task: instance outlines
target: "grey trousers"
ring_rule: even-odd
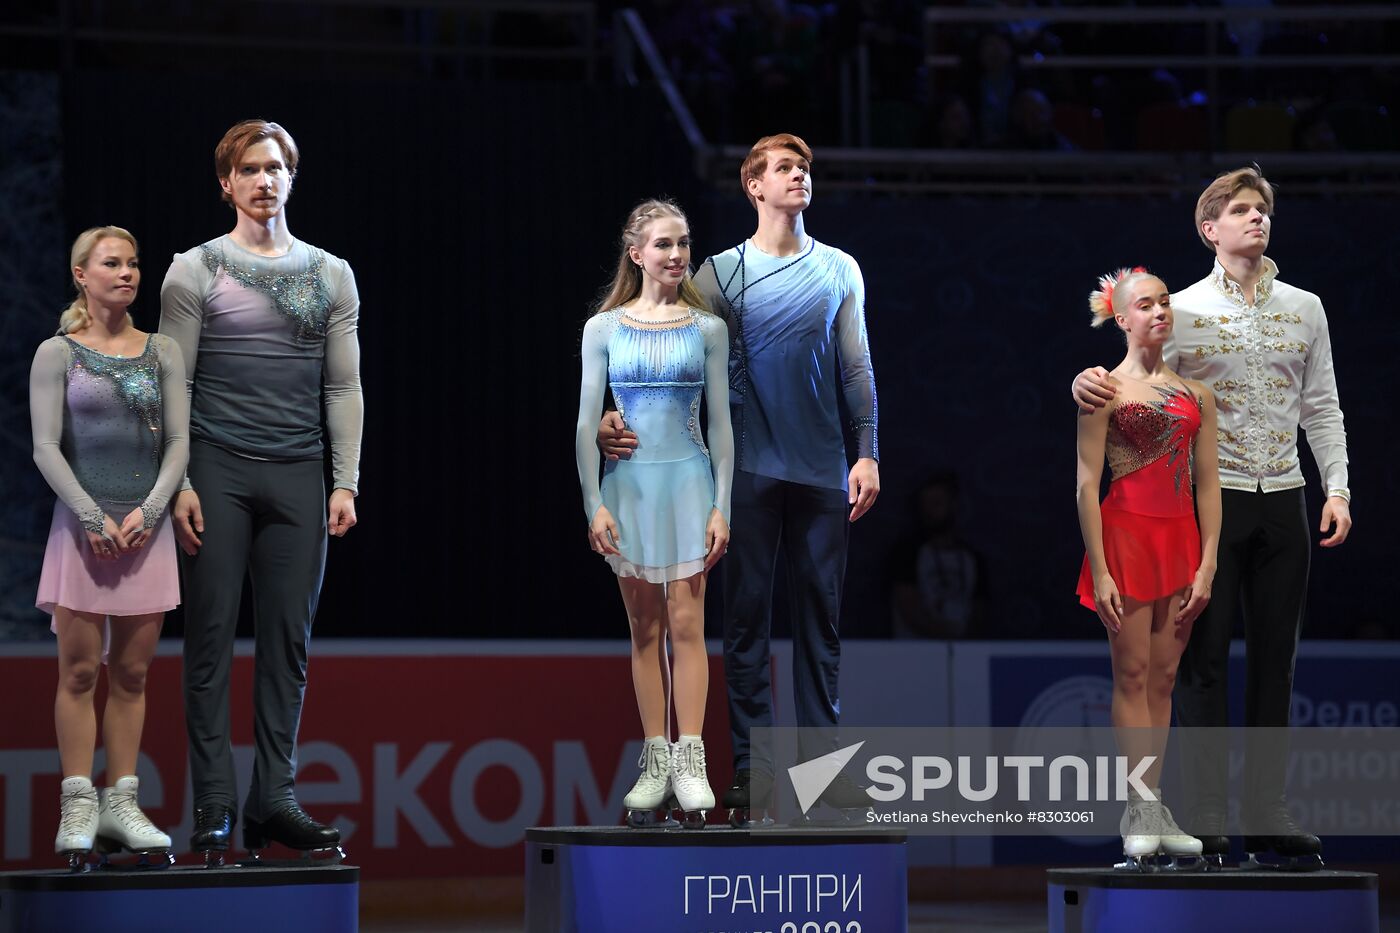
[[[184,696],[195,807],[222,804],[236,808],[236,774],[230,742],[230,671],[245,573],[251,578],[255,619],[254,719],[255,765],[244,808],[245,818],[263,820],[293,800],[297,734],[305,690],[309,642],[326,561],[326,505],[322,461],[269,462],[248,459],[198,441],[192,444],[188,475],[201,503],[205,527],[200,550],[194,558],[181,554],[185,627],[184,652]]]

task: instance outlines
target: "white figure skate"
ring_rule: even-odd
[[[1161,799],[1161,791],[1154,791],[1158,796],[1160,851],[1170,861],[1162,867],[1172,871],[1190,871],[1203,870],[1205,866],[1202,840],[1186,833],[1177,825],[1170,810]]]
[[[1161,846],[1161,826],[1159,802],[1130,797],[1123,817],[1120,823],[1120,832],[1123,842],[1124,861],[1116,864],[1114,869],[1143,872],[1156,871],[1155,857]]]
[[[662,736],[649,737],[644,744],[638,762],[642,772],[631,790],[623,800],[627,811],[627,825],[636,828],[664,828],[679,825],[669,817],[674,801],[672,782],[671,746]]]
[[[702,829],[705,825],[707,814],[715,806],[714,794],[708,782],[704,744],[700,737],[684,735],[672,748],[672,784],[678,807],[683,813],[683,827],[690,829]]]
[[[93,847],[98,828],[98,816],[99,804],[98,795],[89,778],[77,776],[65,778],[61,783],[60,822],[55,841],[55,854],[67,856],[70,871],[83,871],[87,870],[87,858]]]
[[[95,846],[103,858],[103,865],[107,866],[107,856],[125,851],[137,854],[139,858],[135,868],[164,868],[174,863],[170,837],[156,828],[141,810],[137,801],[139,782],[137,776],[129,775],[118,779],[115,786],[102,789]]]

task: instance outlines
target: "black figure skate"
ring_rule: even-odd
[[[202,854],[206,869],[223,866],[232,840],[234,827],[237,820],[233,808],[222,803],[195,810],[195,826],[190,843],[191,852]]]
[[[769,814],[772,804],[772,777],[767,773],[744,768],[735,773],[733,785],[722,794],[722,805],[729,810],[729,822],[734,828],[745,829],[763,828],[774,823]]]
[[[273,864],[262,859],[261,853],[272,841],[301,852],[302,860],[290,864],[338,864],[344,861],[346,855],[340,845],[340,831],[332,827],[318,823],[296,803],[291,803],[262,821],[246,817],[243,832],[244,847],[249,851],[251,864]]]
[[[1284,802],[1280,801],[1263,813],[1259,819],[1247,821],[1246,825],[1267,830],[1262,834],[1246,834],[1245,839],[1246,861],[1240,865],[1245,869],[1269,869],[1295,871],[1316,871],[1323,867],[1321,840],[1317,836],[1304,832],[1291,817]]]

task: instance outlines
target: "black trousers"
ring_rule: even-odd
[[[1196,622],[1179,664],[1174,696],[1176,719],[1182,727],[1216,727],[1222,731],[1183,745],[1185,776],[1196,808],[1224,810],[1228,772],[1223,729],[1229,725],[1228,667],[1230,642],[1237,616],[1243,610],[1247,664],[1244,722],[1247,727],[1286,727],[1289,722],[1293,676],[1305,605],[1311,546],[1303,488],[1269,493],[1222,489],[1222,530],[1212,600]],[[1253,742],[1246,740],[1246,807],[1266,807],[1283,799],[1287,746],[1277,741]]]
[[[297,736],[304,694],[311,627],[317,606],[326,557],[326,502],[321,461],[273,462],[246,459],[209,444],[192,443],[189,471],[191,483],[200,500],[206,529],[196,557],[182,556],[185,616],[184,687],[193,792],[197,808],[219,803],[236,807],[236,775],[229,737],[230,670],[245,573],[251,577],[255,621],[254,722],[255,761],[244,814],[260,821],[293,800]]]
[[[773,725],[773,698],[770,672],[772,592],[780,543],[786,556],[785,577],[793,620],[793,678],[798,726],[834,730],[839,718],[838,676],[840,655],[838,625],[849,541],[849,506],[843,490],[802,485],[735,470],[732,500],[733,533],[724,568],[724,657],[735,768],[772,769],[769,762],[751,763],[750,729]]]

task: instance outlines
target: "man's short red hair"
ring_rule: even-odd
[[[265,139],[272,139],[277,143],[282,153],[288,176],[294,179],[299,161],[299,151],[290,134],[277,123],[255,119],[242,121],[230,128],[216,146],[215,155],[216,175],[221,181],[229,177],[238,161],[249,147]],[[232,199],[225,192],[221,197],[228,203]]]
[[[812,151],[803,139],[793,134],[783,133],[764,137],[755,143],[741,165],[740,172],[741,187],[748,198],[756,207],[756,201],[748,189],[748,182],[752,179],[761,179],[766,171],[768,160],[768,152],[776,150],[787,150],[801,157],[810,166],[813,160]]]

